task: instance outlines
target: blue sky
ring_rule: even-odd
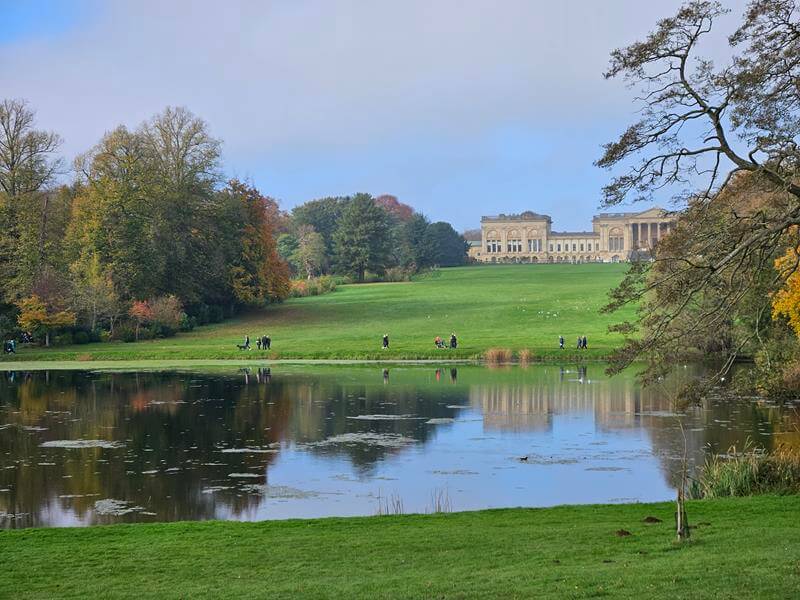
[[[249,179],[288,209],[311,198],[359,192],[392,193],[435,220],[450,220],[459,230],[478,226],[481,215],[530,209],[552,215],[556,230],[587,229],[600,201],[600,189],[611,175],[592,166],[601,148],[636,117],[631,92],[620,82],[602,80],[610,50],[644,36],[659,18],[670,15],[680,3],[670,0],[653,3],[629,0],[541,2],[536,0],[363,2],[352,0],[298,0],[282,2],[135,1],[0,0],[0,97],[26,98],[37,111],[39,125],[59,132],[65,140],[62,150],[67,162],[96,143],[103,134],[121,123],[132,127],[168,105],[183,105],[208,121],[213,134],[222,139],[226,174]],[[722,36],[735,25],[736,15],[719,24],[720,34],[708,44],[711,55],[723,50]],[[739,14],[742,1],[728,3]]]

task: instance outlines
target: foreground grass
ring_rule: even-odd
[[[4,568],[0,570],[0,592],[16,598],[53,597],[271,597],[425,598],[504,597],[789,598],[800,595],[800,496],[708,500],[689,503],[690,522],[696,524],[691,544],[680,546],[673,544],[672,503],[500,510],[450,514],[249,523],[211,522],[10,531],[0,533]],[[643,524],[647,516],[661,518],[663,523]],[[619,528],[631,532],[631,536],[617,537]]]
[[[133,343],[92,344],[49,349],[23,349],[18,356],[6,360],[204,360],[279,359],[479,359],[488,348],[529,349],[535,358],[601,358],[622,340],[607,331],[608,325],[633,315],[626,313],[611,316],[598,314],[610,291],[621,279],[627,266],[618,264],[553,265],[516,265],[443,269],[413,282],[343,286],[334,293],[317,297],[295,299],[216,325],[202,327],[193,332],[168,339]],[[273,341],[273,352],[243,351],[235,349],[247,333],[254,338],[268,333]],[[458,351],[435,349],[433,339],[437,334],[446,339],[455,331],[460,342]],[[577,335],[587,335],[589,351],[575,351]],[[389,333],[392,347],[387,351],[380,350],[382,334]],[[565,336],[566,350],[558,350],[558,335]]]

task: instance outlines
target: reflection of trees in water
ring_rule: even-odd
[[[309,378],[305,381],[293,381],[294,407],[291,437],[298,443],[307,444],[310,451],[318,455],[344,455],[360,470],[365,473],[386,456],[400,452],[402,448],[355,442],[320,445],[316,443],[344,433],[367,433],[398,435],[425,443],[435,431],[424,422],[431,418],[452,417],[452,409],[446,409],[447,404],[463,401],[465,395],[463,389],[439,385],[427,386],[423,393],[418,384],[384,386],[382,381],[368,384],[327,379]],[[378,414],[411,415],[417,418],[398,420],[361,420],[346,418],[358,415],[374,415]],[[448,369],[447,378],[452,377]]]
[[[218,502],[224,503],[226,513],[241,514],[252,512],[261,501],[258,496],[241,490],[242,486],[265,482],[269,465],[277,458],[275,453],[221,453],[222,448],[265,447],[283,442],[314,443],[348,431],[398,434],[424,443],[432,433],[425,419],[451,415],[445,405],[463,401],[464,393],[455,387],[436,386],[440,391],[421,394],[417,385],[384,385],[382,376],[369,384],[304,374],[276,377],[264,369],[245,369],[235,375],[204,375],[188,373],[130,373],[42,372],[8,375],[0,384],[0,407],[9,426],[0,430],[0,446],[9,450],[0,459],[0,493],[0,511],[16,514],[28,513],[28,517],[4,522],[6,526],[27,526],[50,522],[57,515],[72,515],[80,521],[102,522],[104,518],[93,514],[95,500],[110,498],[125,500],[156,514],[159,520],[214,518]],[[345,444],[308,448],[319,455],[344,455],[363,471],[397,449],[364,444]],[[45,440],[122,440],[125,448],[40,448]],[[409,421],[357,421],[345,417],[365,413],[415,414],[421,419]],[[255,473],[263,477],[232,480],[229,473]],[[204,488],[234,486],[228,490],[203,494]],[[22,426],[45,428],[41,431],[25,431]],[[133,513],[122,520],[137,520],[143,518]]]
[[[0,488],[10,489],[0,494],[0,510],[10,513],[29,513],[31,517],[7,523],[11,526],[36,524],[48,514],[69,510],[84,520],[98,498],[126,499],[157,514],[159,519],[205,519],[215,515],[215,495],[202,493],[203,488],[213,485],[231,485],[230,472],[265,473],[275,454],[221,454],[223,447],[265,446],[282,438],[291,412],[288,393],[279,382],[273,386],[245,386],[236,378],[167,373],[149,373],[89,375],[85,373],[63,372],[53,374],[38,373],[0,384],[0,395],[8,426],[0,431],[0,446],[12,450],[0,457]],[[39,448],[41,441],[64,439],[111,440],[125,441],[124,449],[83,449]],[[258,502],[258,498],[245,494],[229,494],[225,499],[237,513]],[[48,428],[40,432],[24,431],[22,424]],[[158,474],[141,474],[156,469]]]

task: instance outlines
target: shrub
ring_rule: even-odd
[[[337,283],[334,278],[328,275],[324,275],[317,278],[321,294],[333,292],[337,289]]]
[[[410,269],[399,267],[393,267],[388,269],[387,269],[383,279],[387,282],[405,282],[410,281],[414,272]]]
[[[53,345],[59,346],[66,345],[70,345],[74,343],[73,333],[67,331],[55,336],[52,341]]]
[[[73,334],[73,342],[76,344],[86,344],[90,342],[90,335],[86,331],[80,330]]]
[[[519,351],[518,355],[518,359],[521,364],[526,365],[530,362],[532,355],[531,351],[526,348]]]
[[[336,290],[336,283],[332,277],[328,276],[323,276],[310,279],[294,280],[291,282],[290,297],[304,297],[320,295],[332,292]]]
[[[196,318],[188,315],[183,311],[180,316],[179,330],[182,332],[187,332],[192,331],[195,327],[197,323]]]
[[[290,296],[295,298],[300,297],[306,297],[308,294],[308,286],[306,280],[292,280],[291,283],[290,292]]]
[[[150,328],[153,332],[153,337],[171,337],[178,331],[181,325],[182,315],[184,315],[180,301],[173,295],[157,297],[149,302],[152,315]]]
[[[129,323],[123,323],[115,328],[114,337],[117,339],[127,343],[136,342],[136,330],[133,324]]]

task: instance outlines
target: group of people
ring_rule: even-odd
[[[456,349],[458,344],[457,339],[455,333],[451,333],[449,342],[449,346],[445,344],[444,340],[440,336],[436,336],[434,340],[435,346],[438,348],[447,348]]]
[[[12,338],[3,341],[3,354],[16,354],[17,345],[17,341]],[[20,343],[27,344],[33,343],[34,339],[33,335],[29,332],[22,332],[20,335]]]
[[[445,344],[445,343],[441,336],[436,336],[434,340],[435,346],[442,349],[446,348],[457,349],[458,341],[455,333],[451,333],[449,341],[449,345]],[[389,337],[388,333],[383,335],[382,342],[382,349],[387,350],[389,347]]]
[[[576,349],[588,349],[587,337],[585,336],[577,336],[577,344]],[[565,340],[563,336],[559,336],[559,348],[564,349]]]
[[[264,335],[256,338],[256,345],[259,350],[269,350],[271,347],[271,339],[269,335]],[[243,344],[237,344],[237,347],[241,350],[251,350],[251,343],[249,335],[246,335]]]

